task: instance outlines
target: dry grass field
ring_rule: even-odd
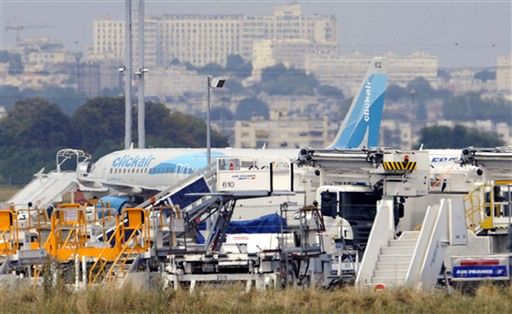
[[[176,291],[157,289],[142,291],[128,289],[99,288],[76,292],[63,288],[22,288],[15,290],[5,290],[0,292],[0,313],[170,313],[378,313],[512,313],[512,288],[503,288],[492,286],[483,286],[472,294],[463,295],[459,292],[448,294],[442,291],[426,293],[406,289],[379,291],[361,291],[352,287],[327,291],[311,289],[301,291],[292,289],[284,290],[252,291],[244,294],[242,286],[203,287],[190,294],[185,290]]]
[[[7,200],[19,190],[21,188],[18,186],[17,186],[4,185],[0,186],[0,202],[4,202]]]

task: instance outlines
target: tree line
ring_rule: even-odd
[[[48,169],[54,169],[55,153],[60,149],[70,147],[80,149],[92,154],[95,159],[115,150],[122,149],[124,141],[124,97],[100,97],[89,100],[75,110],[71,116],[67,114],[57,105],[42,98],[28,98],[18,101],[9,109],[7,117],[0,121],[0,184],[21,184],[27,182],[33,173],[44,167]],[[146,142],[148,147],[205,147],[206,137],[206,125],[202,119],[175,111],[171,111],[161,103],[153,102],[146,102]],[[212,147],[226,147],[228,143],[226,137],[213,130],[212,135]],[[133,121],[137,121],[136,116],[136,108],[133,108],[132,115]],[[137,134],[133,131],[133,142],[137,143]]]
[[[475,147],[497,147],[505,145],[505,143],[496,132],[489,132],[471,128],[467,128],[461,125],[456,125],[453,127],[434,125],[434,126],[422,128],[420,131],[420,139],[414,148],[418,148],[421,146],[426,149],[441,149]]]
[[[429,107],[429,102],[433,100],[439,100],[442,104],[442,115],[445,119],[457,121],[491,120],[494,122],[510,122],[512,115],[512,102],[502,97],[490,97],[482,92],[468,92],[460,95],[456,95],[448,89],[440,88],[433,88],[428,81],[421,77],[419,77],[408,83],[404,88],[393,84],[388,87],[386,93],[386,101],[396,102],[400,101],[410,103],[412,110],[415,114],[416,119],[421,120],[426,120]],[[407,120],[407,116],[402,119]]]

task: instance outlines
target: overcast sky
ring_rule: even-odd
[[[333,14],[337,17],[341,47],[343,54],[358,51],[374,54],[390,51],[403,54],[415,51],[425,51],[438,56],[441,67],[495,67],[497,55],[511,54],[512,27],[511,22],[512,11],[511,0],[499,1],[480,1],[464,0],[460,1],[440,0],[389,1],[385,0],[375,1],[339,1],[301,1],[304,14]],[[58,0],[49,1],[33,0],[0,0],[1,49],[11,46],[15,43],[15,32],[6,32],[4,27],[16,24],[16,19],[19,25],[47,25],[52,27],[24,31],[21,36],[38,35],[50,36],[63,43],[70,49],[76,51],[85,49],[92,41],[92,21],[104,17],[109,14],[116,19],[124,19],[124,0],[92,0],[88,1]],[[155,15],[168,14],[238,14],[271,15],[273,5],[284,1],[181,1],[146,0],[146,13]]]

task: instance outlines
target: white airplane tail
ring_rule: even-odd
[[[373,59],[362,83],[359,92],[354,98],[352,103],[347,113],[333,142],[327,148],[334,149],[360,148],[363,147],[374,147],[378,146],[380,134],[380,127],[384,103],[384,97],[388,81],[387,66],[385,59],[378,57]]]

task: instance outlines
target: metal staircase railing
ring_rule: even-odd
[[[509,201],[504,200],[500,200],[499,194],[498,185],[493,181],[481,184],[471,191],[464,197],[466,214],[467,227],[476,234],[485,231],[494,230],[497,228],[504,227],[500,221],[508,216],[507,210],[507,206],[510,207]]]
[[[119,234],[121,227],[125,222],[117,222],[115,227],[109,238],[106,242],[106,246],[102,250],[89,270],[88,279],[89,286],[95,283],[105,271],[105,269],[110,260],[107,256],[109,256],[113,253],[111,252],[116,249],[115,245],[118,244],[120,239]],[[112,241],[116,241],[114,247],[107,246],[114,242]]]
[[[106,243],[110,244],[115,241],[113,247],[105,247],[97,257],[95,262],[89,270],[89,284],[91,285],[98,282],[101,277],[104,283],[110,283],[117,282],[121,279],[126,277],[126,274],[132,270],[126,266],[132,261],[131,265],[138,260],[139,256],[151,248],[151,237],[150,233],[151,227],[149,210],[141,208],[127,208],[123,210],[122,216],[114,231]]]
[[[110,284],[121,278],[125,278],[127,273],[128,273],[129,269],[126,269],[126,266],[129,261],[133,262],[140,253],[138,250],[134,250],[129,244],[133,242],[137,242],[138,234],[136,230],[139,230],[142,226],[138,224],[137,229],[132,231],[131,235],[128,239],[121,247],[120,251],[105,274],[103,282]]]
[[[73,255],[77,254],[80,249],[84,247],[87,241],[87,225],[85,215],[85,210],[78,204],[63,204],[52,212],[50,233],[44,246],[49,255],[60,261],[68,261]]]

